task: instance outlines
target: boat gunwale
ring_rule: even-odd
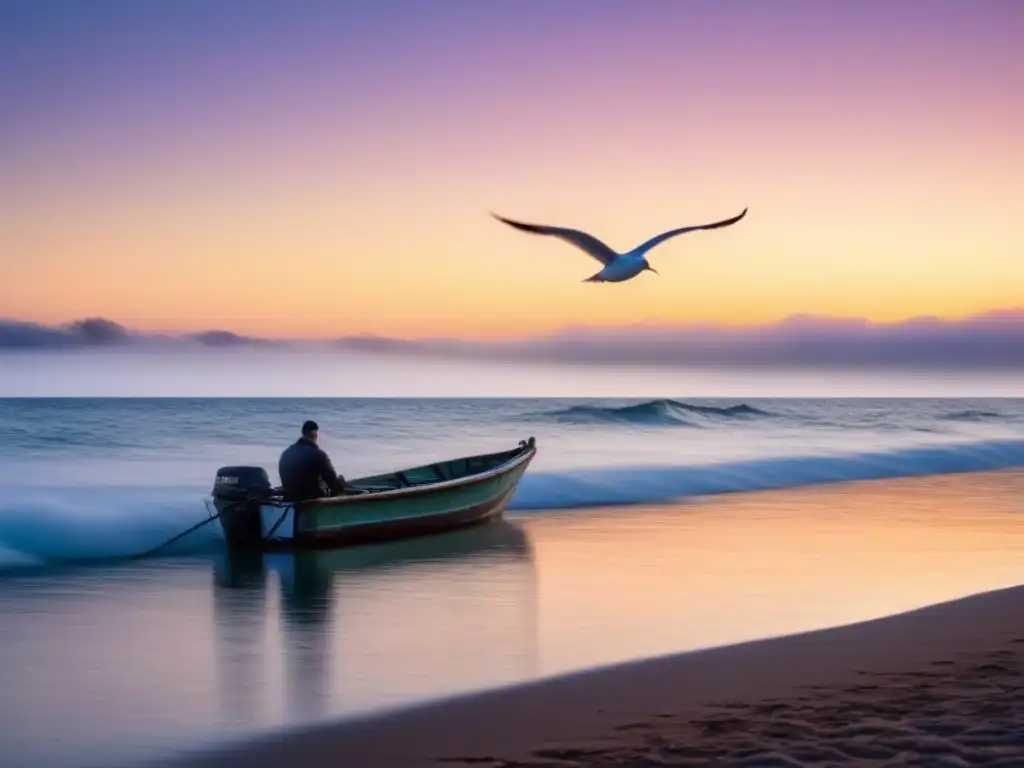
[[[303,502],[288,502],[278,499],[272,500],[270,505],[281,507],[291,506],[297,510],[301,508],[309,510],[359,503],[366,503],[385,498],[389,499],[428,494],[478,483],[512,471],[522,463],[530,461],[538,453],[533,437],[526,441],[521,441],[518,454],[496,466],[482,472],[432,483],[402,487],[383,491],[337,495],[308,500]],[[476,458],[472,456],[446,461],[455,461],[465,458]],[[495,454],[479,454],[476,456],[486,456]]]

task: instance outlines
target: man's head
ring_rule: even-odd
[[[319,428],[316,422],[311,420],[306,420],[302,426],[302,436],[307,439],[315,443],[318,443],[318,432]]]

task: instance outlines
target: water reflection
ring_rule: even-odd
[[[1024,473],[1010,472],[865,483],[691,500],[686,506],[533,513],[508,523],[425,539],[297,556],[161,558],[122,565],[25,573],[0,580],[0,734],[3,768],[141,765],[154,756],[322,716],[337,717],[606,663],[854,621],[1019,582],[1024,533],[1020,518]]]
[[[488,525],[430,537],[344,549],[281,554],[225,553],[214,562],[214,615],[222,717],[229,721],[278,720],[307,722],[365,706],[368,694],[379,705],[438,688],[468,688],[482,681],[492,685],[537,674],[537,593],[532,544],[523,529],[505,520]]]

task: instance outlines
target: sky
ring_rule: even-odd
[[[206,0],[108,1],[0,0],[0,319],[51,325],[100,316],[144,332],[188,333],[217,328],[265,338],[328,338],[364,334],[408,338],[498,339],[551,334],[570,327],[774,326],[795,315],[853,318],[882,325],[925,316],[951,321],[1024,306],[1024,47],[1024,5],[1015,0],[910,3],[794,0],[667,1],[395,0],[281,2]],[[514,231],[488,215],[583,228],[623,251],[665,229],[732,216],[745,207],[750,213],[734,227],[671,239],[647,255],[657,270],[620,285],[583,283],[600,265],[565,242]]]

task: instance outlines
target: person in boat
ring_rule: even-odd
[[[302,433],[300,438],[282,452],[279,462],[279,472],[282,483],[282,492],[285,501],[299,502],[322,497],[342,494],[345,487],[345,479],[336,472],[328,455],[318,444],[318,426],[315,421],[307,420],[302,426]]]

